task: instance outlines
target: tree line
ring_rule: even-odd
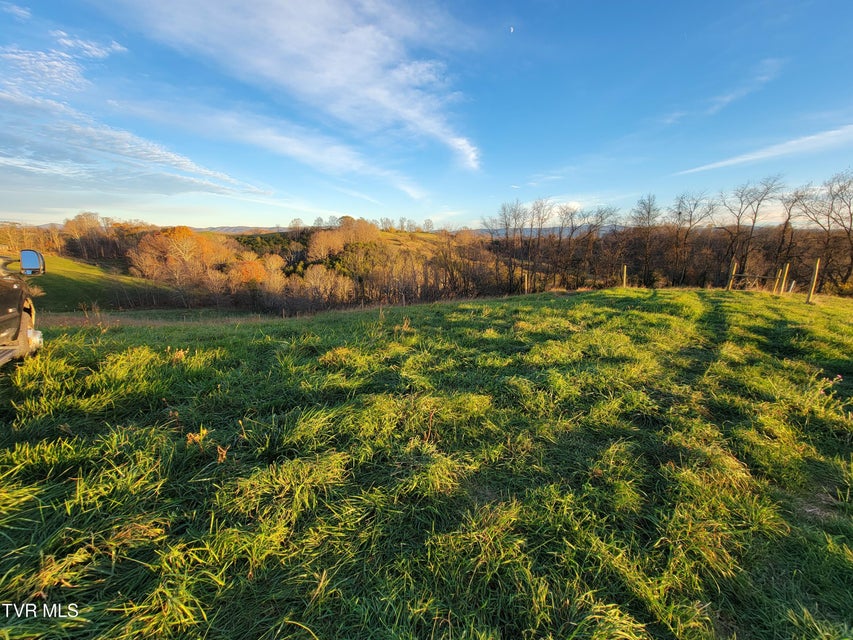
[[[811,274],[816,258],[822,259],[818,290],[838,294],[853,294],[853,171],[840,172],[819,185],[806,185],[789,191],[777,175],[745,184],[713,196],[706,193],[681,193],[667,206],[659,204],[654,194],[643,195],[626,215],[611,207],[584,208],[539,199],[529,204],[504,203],[496,214],[483,219],[490,238],[490,251],[495,257],[495,278],[507,292],[539,291],[552,287],[571,289],[612,285],[620,281],[621,265],[627,266],[631,283],[640,286],[724,286],[733,271],[740,286],[751,286],[773,280],[776,273],[789,264],[791,279],[804,283]]]
[[[620,282],[624,264],[631,284],[639,286],[724,286],[734,267],[737,286],[760,286],[789,264],[789,280],[805,285],[816,258],[821,258],[819,292],[853,295],[853,173],[848,169],[819,184],[789,189],[775,175],[716,194],[682,192],[669,205],[661,205],[654,194],[643,195],[625,214],[610,206],[584,207],[538,199],[530,203],[508,202],[483,220],[484,230],[433,230],[430,220],[420,226],[408,219],[371,221],[345,216],[307,226],[295,219],[287,230],[262,234],[230,235],[200,232],[182,226],[162,228],[138,221],[119,221],[86,211],[58,225],[39,227],[0,223],[0,244],[13,249],[27,247],[109,265],[170,286],[177,305],[235,306],[290,314],[355,305],[407,303],[461,297],[612,286]]]

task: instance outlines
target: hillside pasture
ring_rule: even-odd
[[[96,310],[146,308],[172,304],[175,295],[168,287],[143,279],[115,272],[111,269],[49,254],[46,258],[46,273],[36,278],[31,278],[30,282],[40,294],[36,298],[36,305],[39,312],[71,312]]]

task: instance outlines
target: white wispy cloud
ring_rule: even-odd
[[[48,162],[30,158],[0,156],[0,166],[12,169],[16,169],[24,172],[38,175],[57,176],[77,179],[89,177],[89,172],[75,163],[59,161]]]
[[[287,123],[266,124],[252,118],[236,117],[232,114],[220,114],[211,121],[226,122],[230,125],[224,130],[230,139],[249,144],[276,154],[293,158],[302,163],[332,174],[346,174],[353,173],[374,176],[385,180],[415,200],[425,197],[423,190],[412,183],[410,179],[397,172],[375,166],[367,161],[361,153],[324,135],[307,131],[300,127]]]
[[[15,18],[21,21],[25,21],[31,19],[31,12],[29,8],[24,7],[8,2],[0,2],[0,8],[3,12],[11,15]]]
[[[773,159],[780,157],[813,153],[843,146],[853,146],[853,123],[838,128],[812,135],[801,137],[765,147],[754,151],[676,173],[675,175],[682,175],[702,172],[732,166]]]
[[[0,174],[0,191],[15,190],[48,191],[61,190],[78,192],[85,191],[107,194],[177,195],[189,193],[203,193],[227,196],[240,196],[243,192],[209,179],[155,169],[151,166],[139,167],[135,170],[111,164],[70,162],[59,160],[44,160],[27,157],[0,157],[0,168],[6,168]]]
[[[706,111],[706,115],[714,115],[732,103],[760,90],[766,85],[777,78],[780,74],[785,61],[778,58],[766,58],[759,63],[745,83],[727,92],[714,97],[710,101],[710,105]]]
[[[113,40],[106,45],[93,41],[76,38],[63,31],[51,31],[50,35],[54,37],[59,48],[48,50],[28,50],[15,46],[0,47],[0,88],[13,89],[23,94],[60,95],[85,90],[91,84],[85,77],[84,63],[88,60],[102,60],[114,53],[123,52],[127,49]]]
[[[14,47],[0,47],[0,86],[26,93],[51,94],[55,95],[83,89],[88,83],[83,74],[83,68],[72,56],[64,52],[54,51],[34,51],[24,50]]]
[[[0,102],[7,111],[32,114],[33,112],[72,115],[78,113],[65,103],[46,97],[29,95],[17,90],[13,82],[4,82],[0,79]]]
[[[103,59],[114,53],[122,53],[128,51],[125,47],[114,41],[107,45],[102,44],[91,40],[85,40],[71,36],[65,32],[60,30],[51,31],[51,35],[55,37],[58,44],[62,47],[82,57],[94,59]]]
[[[549,173],[542,173],[533,175],[524,185],[528,187],[537,187],[551,183],[564,181],[567,177],[561,173],[553,172]]]
[[[69,144],[82,149],[91,150],[149,165],[158,165],[196,176],[200,176],[235,185],[240,183],[226,174],[202,167],[183,155],[170,151],[161,145],[138,136],[128,131],[116,129],[103,125],[84,125],[73,123],[59,123],[50,127],[50,131],[67,140]]]
[[[87,62],[99,61],[126,49],[114,41],[106,45],[73,37],[63,31],[52,31],[51,35],[62,50],[27,50],[12,46],[0,48],[0,164],[4,169],[0,181],[6,188],[14,188],[15,184],[48,190],[60,185],[73,189],[89,189],[105,192],[137,192],[164,193],[205,192],[219,194],[263,193],[255,187],[239,181],[224,173],[203,167],[187,157],[129,131],[108,126],[72,106],[69,99],[89,89],[92,85],[85,76]]]
[[[413,5],[406,6],[387,0],[329,0],[311,3],[258,0],[249,4],[240,0],[150,0],[144,3],[100,0],[103,8],[174,48],[210,59],[237,79],[252,82],[265,91],[293,96],[365,135],[401,129],[427,139],[434,139],[454,152],[466,168],[478,169],[481,155],[475,144],[455,129],[448,114],[448,105],[458,97],[450,90],[446,70],[438,56],[440,51],[467,46],[465,29],[437,10]],[[412,52],[433,51],[432,58]]]
[[[234,73],[271,86],[274,93],[290,92],[319,107],[320,119],[325,126],[329,114],[347,123],[346,137],[360,137],[369,142],[374,135],[388,136],[400,132],[409,145],[412,133],[441,140],[469,167],[479,166],[479,150],[467,139],[454,131],[444,114],[444,105],[457,98],[449,89],[444,65],[438,60],[409,57],[405,46],[422,42],[424,29],[434,31],[447,20],[440,14],[413,14],[382,5],[291,7],[259,3],[249,9],[236,3],[207,3],[196,12],[194,2],[185,2],[166,18],[165,3],[151,2],[153,16],[182,25],[189,19],[191,42],[182,49],[204,50],[207,28],[222,35],[211,56]],[[37,175],[71,176],[67,162],[81,162],[79,179],[92,182],[109,167],[118,187],[141,184],[136,175],[145,168],[177,187],[197,187],[219,193],[223,189],[246,193],[255,189],[128,131],[110,128],[74,109],[70,102],[100,89],[86,78],[87,67],[128,50],[114,40],[80,38],[66,30],[56,29],[49,32],[55,44],[51,50],[33,51],[11,46],[0,49],[0,100],[8,108],[0,118],[10,133],[0,151],[15,161],[15,169]],[[331,135],[275,117],[172,101],[137,109],[135,115],[161,121],[210,138],[249,145],[293,160],[331,176],[359,175],[377,178],[414,199],[425,199],[427,192],[399,170],[383,167],[369,154]],[[263,11],[290,18],[291,27],[268,21]],[[221,55],[235,60],[233,69],[216,56]],[[345,9],[352,22],[342,19],[336,9]],[[291,75],[298,77],[292,85],[287,83]],[[122,180],[120,166],[129,174]],[[176,182],[170,175],[186,178]]]
[[[409,177],[399,172],[378,166],[358,150],[330,136],[283,119],[259,115],[245,111],[217,109],[196,103],[184,101],[179,104],[166,104],[157,102],[139,103],[114,103],[113,107],[125,114],[130,114],[204,136],[251,146],[298,162],[328,175],[338,176],[355,175],[378,178],[414,199],[423,199],[427,193]]]
[[[669,126],[677,123],[684,119],[688,114],[688,112],[681,110],[677,110],[668,113],[661,117],[660,117],[659,121],[661,124]]]
[[[753,67],[746,80],[729,90],[712,97],[700,101],[700,106],[688,109],[676,109],[663,114],[654,121],[657,125],[668,127],[679,123],[690,117],[697,116],[711,116],[715,115],[732,104],[758,91],[780,76],[786,61],[779,58],[765,58]]]
[[[337,191],[346,195],[366,201],[376,205],[381,205],[382,203],[378,200],[360,191],[342,187],[336,185],[332,185],[331,188]]]
[[[185,156],[130,132],[105,125],[63,103],[51,99],[0,89],[0,164],[8,170],[0,173],[0,186],[11,188],[20,180],[34,188],[52,189],[60,184],[72,189],[92,189],[104,192],[138,192],[161,193],[206,192],[218,194],[263,193],[260,189],[240,181],[224,173],[203,167]]]

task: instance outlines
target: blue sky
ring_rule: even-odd
[[[777,173],[791,186],[823,180],[853,164],[853,62],[850,46],[853,6],[849,0],[747,0],[706,2],[529,0],[522,2],[339,0],[77,0],[31,2],[0,0],[0,219],[34,223],[59,222],[82,211],[158,224],[285,226],[295,217],[311,224],[318,216],[431,218],[438,227],[478,226],[504,202],[542,197],[588,205],[610,204],[628,211],[643,194],[654,193],[665,206],[681,191],[715,192]]]

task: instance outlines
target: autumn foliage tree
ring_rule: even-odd
[[[200,234],[185,226],[178,226],[151,233],[142,238],[137,247],[127,252],[131,267],[131,273],[168,284],[175,290],[185,306],[201,301],[205,296],[216,296],[227,289],[228,278],[224,270],[239,248],[236,242],[225,237]]]
[[[355,219],[349,216],[339,217],[337,228],[317,231],[311,235],[308,246],[308,260],[313,261],[322,261],[341,253],[347,245],[357,243],[368,243],[375,242],[379,237],[379,230],[376,225],[363,219]]]
[[[87,261],[110,260],[122,260],[130,250],[135,248],[141,239],[157,227],[140,221],[118,221],[108,217],[102,217],[94,212],[82,212],[66,220],[60,229],[64,242],[60,251]]]

